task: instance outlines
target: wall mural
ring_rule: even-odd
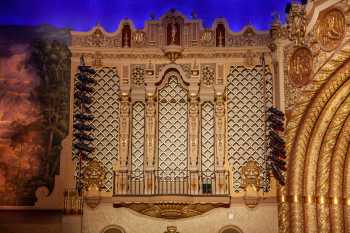
[[[17,29],[0,28],[1,33],[0,44],[0,205],[33,205],[35,201],[35,190],[41,186],[46,186],[51,193],[54,186],[54,177],[59,171],[61,143],[68,133],[69,111],[70,59],[71,54],[67,46],[68,33],[48,28]],[[16,38],[25,38],[21,41],[15,40],[12,30],[22,34]],[[50,38],[57,38],[57,41]]]

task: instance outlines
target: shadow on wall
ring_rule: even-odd
[[[35,205],[35,190],[41,186],[46,186],[52,192],[54,185],[54,178],[59,170],[59,156],[61,149],[61,142],[68,132],[70,69],[70,52],[66,45],[66,41],[62,42],[45,39],[33,27],[33,34],[24,35],[23,31],[28,32],[28,28],[23,29],[16,27],[18,31],[18,37],[25,37],[15,41],[9,36],[0,37],[0,162],[0,205]],[[13,30],[0,28],[0,35],[11,35]]]

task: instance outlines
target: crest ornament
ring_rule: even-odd
[[[139,45],[143,44],[145,40],[145,33],[141,31],[137,31],[134,33],[133,40],[134,42]]]
[[[317,30],[317,39],[320,44],[322,49],[326,51],[331,51],[338,47],[345,35],[346,31],[345,19],[344,15],[340,10],[336,9],[332,9],[324,14],[321,14],[318,25]]]
[[[289,77],[292,82],[297,86],[300,87],[305,85],[309,83],[311,80],[313,61],[312,53],[311,52],[308,48],[304,47],[298,47],[294,52],[289,62]]]
[[[205,30],[202,35],[201,40],[204,43],[202,44],[209,45],[212,43],[213,39],[214,35],[213,37],[213,32],[209,30]]]

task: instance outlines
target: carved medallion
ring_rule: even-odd
[[[333,50],[339,46],[345,35],[346,26],[345,23],[345,18],[343,14],[340,10],[334,9],[333,9],[323,14],[319,19],[319,21],[317,31],[317,38],[320,44],[322,49],[326,51],[330,51]]]
[[[204,44],[211,44],[213,39],[213,32],[208,30],[204,31],[202,35],[201,40],[203,43]]]
[[[294,52],[289,62],[289,77],[292,82],[297,86],[299,87],[308,84],[311,80],[312,71],[313,63],[313,59],[311,51],[308,48],[304,47],[298,47]]]
[[[134,33],[133,40],[134,42],[139,45],[143,44],[145,40],[145,33],[141,31],[137,31]]]

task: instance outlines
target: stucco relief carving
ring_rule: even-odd
[[[202,45],[207,46],[214,46],[214,41],[215,43],[214,39],[215,35],[214,37],[214,32],[210,30],[204,30],[202,33],[201,40],[200,38]]]
[[[105,35],[98,25],[98,27],[95,30],[91,35],[76,35],[72,37],[72,45],[74,46],[89,47],[102,47],[106,48],[121,47],[121,41],[120,36],[109,37]]]
[[[317,38],[320,44],[322,49],[326,51],[330,51],[334,49],[339,46],[345,35],[345,19],[344,15],[341,11],[336,9],[333,9],[320,15],[318,24],[317,29]]]
[[[212,86],[214,82],[215,76],[216,65],[214,64],[201,64],[201,80],[204,85],[208,86]]]
[[[289,77],[292,82],[297,86],[302,86],[308,84],[311,80],[312,71],[313,63],[313,59],[311,51],[308,48],[304,47],[298,47],[294,52],[290,59],[289,64],[288,71],[289,69]]]
[[[228,46],[231,47],[250,46],[264,46],[268,45],[271,41],[271,39],[270,34],[266,33],[259,34],[255,33],[253,29],[249,27],[240,35],[236,35],[230,34],[228,36]]]
[[[146,41],[146,36],[145,32],[138,30],[139,31],[135,31],[133,34],[133,35],[132,39],[134,43],[138,46],[140,46],[144,45],[144,44]]]
[[[140,87],[144,85],[145,65],[131,65],[131,79],[134,86]]]

